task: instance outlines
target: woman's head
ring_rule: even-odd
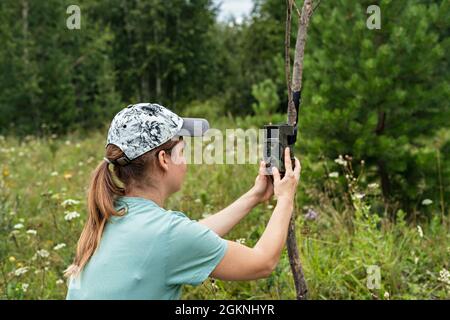
[[[169,195],[179,190],[183,181],[186,171],[186,162],[184,154],[185,143],[182,137],[177,137],[150,151],[138,157],[125,166],[113,165],[114,171],[113,177],[118,185],[123,185],[118,195],[143,194],[154,191],[163,191]],[[111,144],[106,147],[106,158],[112,162],[124,156],[124,153],[116,146]]]

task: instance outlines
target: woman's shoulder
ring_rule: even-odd
[[[179,218],[185,218],[190,220],[183,212],[174,210],[164,210],[169,214]]]
[[[153,201],[148,199],[137,197],[125,197],[123,196],[116,199],[115,204],[115,209],[118,211],[122,210],[125,212],[124,216],[138,216],[143,219],[148,218],[152,219],[158,217],[169,219],[171,220],[176,219],[176,220],[180,219],[184,220],[185,219],[190,220],[183,212],[176,210],[170,210],[163,208],[158,205]]]

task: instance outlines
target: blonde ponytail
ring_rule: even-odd
[[[94,253],[99,243],[106,223],[110,216],[120,216],[124,213],[116,211],[114,207],[114,201],[117,196],[124,195],[124,188],[120,188],[114,181],[114,176],[108,166],[113,166],[102,160],[93,173],[88,193],[87,205],[88,209],[88,217],[78,242],[75,259],[72,265],[67,268],[64,274],[66,277],[77,276]]]

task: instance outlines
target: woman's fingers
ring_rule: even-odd
[[[278,183],[280,180],[280,174],[277,168],[275,167],[272,168],[272,173],[274,181],[274,183]]]
[[[259,175],[264,176],[265,174],[265,162],[263,161],[260,162],[259,171]]]
[[[293,173],[292,166],[292,162],[290,156],[290,149],[291,148],[287,147],[285,149],[284,161],[285,159],[285,165],[286,175],[291,175],[292,171]]]
[[[299,159],[295,157],[295,163],[294,174],[297,181],[300,179],[301,167],[301,165]]]

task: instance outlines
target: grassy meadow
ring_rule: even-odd
[[[296,200],[296,218],[298,244],[311,299],[450,299],[450,241],[448,212],[442,212],[440,205],[427,199],[420,199],[422,211],[406,212],[400,208],[389,214],[380,209],[381,197],[378,181],[367,181],[363,171],[353,172],[350,158],[318,159],[299,154],[302,164],[302,178]],[[61,272],[72,262],[76,244],[86,216],[86,191],[91,172],[102,159],[106,133],[106,128],[86,135],[74,133],[63,137],[52,135],[39,138],[29,136],[20,141],[16,138],[0,138],[0,299],[64,299],[68,288]],[[226,206],[252,186],[257,173],[257,165],[190,165],[185,183],[181,191],[170,198],[167,208],[184,211],[190,217],[197,220]],[[295,290],[285,249],[277,268],[269,278],[257,281],[235,282],[208,280],[198,287],[185,286],[182,298],[187,299],[295,299]],[[275,204],[273,200],[258,206],[225,238],[242,242],[249,246],[254,245],[263,231]],[[374,288],[368,278],[370,266],[379,267],[380,282]],[[230,119],[224,118],[211,125],[224,128],[232,125]]]

